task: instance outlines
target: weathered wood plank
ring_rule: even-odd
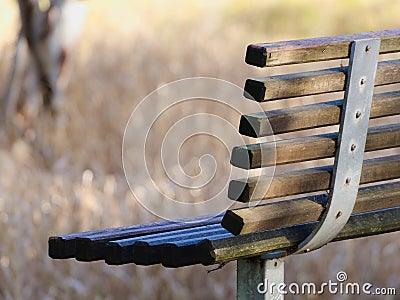
[[[152,234],[167,232],[175,230],[178,230],[206,225],[210,225],[218,223],[222,220],[222,216],[220,214],[219,216],[211,219],[201,219],[205,216],[200,216],[201,221],[182,223],[178,223],[171,221],[165,221],[172,223],[168,224],[160,225],[150,230],[141,231],[133,230],[134,231],[112,232],[106,235],[98,235],[81,238],[76,239],[76,253],[75,258],[80,261],[92,261],[104,259],[106,251],[106,245],[109,241],[131,238]]]
[[[349,57],[350,47],[351,42],[357,39],[380,37],[381,41],[380,54],[391,53],[400,51],[400,29],[392,29],[394,30],[377,31],[326,37],[268,43],[250,44],[247,48],[245,62],[258,67],[264,67],[311,62],[347,58]]]
[[[185,252],[187,248],[191,248],[195,246],[206,239],[213,240],[229,237],[233,237],[233,235],[225,229],[221,227],[220,232],[205,232],[201,235],[190,237],[172,239],[169,241],[162,243],[156,243],[148,244],[139,242],[134,245],[133,258],[134,263],[140,265],[149,265],[161,263],[166,267],[177,267],[189,264],[191,265],[199,263],[198,259],[190,253]]]
[[[268,100],[274,100],[311,95],[340,91],[344,91],[348,67],[341,67],[322,70],[298,73],[264,77],[262,78],[246,79],[244,97],[260,102],[264,102]],[[396,83],[400,83],[400,60],[391,60],[378,63],[374,85],[378,86]]]
[[[223,214],[216,216],[209,215],[180,219],[172,221],[165,221],[114,228],[77,233],[50,237],[48,242],[49,248],[49,256],[54,259],[64,259],[79,256],[82,261],[89,261],[103,259],[105,246],[108,241],[158,233],[168,231],[219,223],[222,220]]]
[[[279,165],[323,158],[333,157],[336,153],[338,132],[329,134],[320,135],[296,138],[271,142],[246,145],[234,147],[232,151],[231,160],[231,164],[237,167],[247,169],[266,167],[274,165]],[[391,124],[369,128],[366,141],[365,152],[373,151],[390,148],[400,147],[400,124]]]
[[[132,238],[119,240],[111,241],[106,244],[105,257],[105,263],[112,265],[117,265],[131,263],[146,265],[160,263],[161,261],[158,262],[154,260],[159,258],[161,256],[154,252],[150,253],[150,249],[146,249],[152,246],[172,241],[177,241],[181,239],[197,237],[206,237],[218,232],[227,232],[219,223],[216,224],[208,225],[185,229],[168,231],[168,232],[159,233]],[[140,252],[145,247],[145,253]]]
[[[289,108],[242,115],[239,127],[239,132],[243,135],[254,137],[270,136],[272,128],[273,134],[278,134],[331,125],[336,125],[340,123],[340,117],[343,100],[332,101]],[[400,114],[400,91],[383,93],[374,95],[373,101],[371,107],[370,118],[372,119]]]
[[[243,208],[226,211],[221,225],[235,235],[248,233],[276,228],[315,221],[319,220],[326,205],[328,197],[326,193],[315,196],[291,200],[281,201],[256,206],[252,208]],[[400,206],[400,182],[392,183],[362,188],[358,192],[357,199],[352,214]]]
[[[90,231],[75,233],[61,235],[57,236],[53,236],[49,237],[48,244],[48,254],[50,258],[55,259],[61,259],[74,258],[76,253],[76,246],[75,242],[77,238],[82,237],[89,236],[95,234],[107,233],[107,229],[102,230],[98,230]]]
[[[195,251],[193,251],[199,244],[205,240],[215,240],[233,237],[233,235],[227,231],[225,233],[217,234],[206,238],[200,239],[194,239],[165,244],[162,246],[161,257],[161,262],[164,267],[175,268],[191,265],[200,264],[201,262],[200,257],[194,255]]]
[[[247,179],[242,179],[232,180],[229,185],[228,196],[230,199],[242,202],[247,202],[256,200],[276,198],[286,196],[312,192],[328,190],[330,186],[332,170],[332,166],[324,167],[286,172],[274,175],[272,179],[264,177],[250,177]],[[366,160],[364,161],[361,175],[360,184],[393,179],[400,178],[400,155],[390,156]],[[255,191],[256,184],[265,184],[271,182],[267,192],[263,194],[258,190]]]
[[[260,255],[269,252],[281,250],[285,250],[290,251],[308,236],[317,224],[317,222],[311,222],[292,226],[240,235],[230,238],[221,239],[210,241],[205,241],[193,249],[187,249],[195,256],[199,257],[202,264],[207,265],[224,263],[242,258]],[[352,215],[343,229],[333,241],[337,241],[386,233],[400,230],[400,207],[391,208]]]

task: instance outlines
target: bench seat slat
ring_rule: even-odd
[[[134,262],[134,246],[137,244],[144,244],[148,246],[152,246],[172,241],[177,240],[195,237],[202,237],[213,234],[223,232],[228,232],[219,224],[213,224],[211,225],[201,226],[193,228],[181,230],[175,230],[162,233],[154,234],[127,239],[111,241],[106,244],[105,253],[104,257],[107,264],[117,265],[122,264],[130,263]]]
[[[131,231],[127,231],[116,233],[111,233],[107,235],[89,236],[90,237],[78,238],[76,241],[76,253],[75,258],[80,261],[91,261],[100,260],[104,259],[106,248],[106,244],[110,241],[123,239],[132,238],[145,235],[168,232],[168,234],[172,231],[177,230],[196,227],[206,225],[210,225],[220,223],[222,219],[222,215],[212,219],[206,219],[200,222],[190,223],[175,223],[163,225],[157,227],[152,229],[153,230],[139,231],[135,230]]]
[[[143,224],[114,228],[62,235],[50,237],[48,242],[49,250],[49,256],[54,259],[60,259],[73,258],[80,255],[83,261],[89,261],[97,259],[101,259],[104,253],[105,244],[109,241],[119,239],[128,238],[174,230],[187,228],[191,228],[204,225],[217,224],[222,220],[223,214],[216,216],[209,215],[180,219],[172,221],[165,221]]]
[[[336,59],[349,58],[350,44],[353,40],[358,39],[381,37],[381,43],[380,54],[391,53],[400,51],[400,29],[389,30],[351,34],[335,36],[297,40],[268,43],[251,44],[247,48],[245,62],[258,67],[266,67],[293,64],[320,61]]]
[[[276,164],[279,165],[318,159],[333,157],[336,151],[338,132],[328,134],[282,140],[274,142],[269,142],[233,147],[231,158],[231,164],[239,168],[248,169],[272,166]],[[390,124],[388,125],[373,127],[369,128],[366,141],[365,152],[373,151],[397,147],[400,147],[400,124]]]
[[[201,242],[207,239],[212,240],[220,239],[229,237],[233,237],[233,234],[222,228],[217,232],[206,232],[202,235],[195,236],[184,239],[176,239],[163,243],[152,244],[144,243],[135,243],[133,251],[133,261],[135,264],[142,265],[162,264],[167,267],[177,267],[185,265],[191,265],[200,263],[197,257],[193,256],[191,252],[188,253],[186,250],[196,247]]]
[[[247,79],[245,85],[245,97],[255,100],[259,102],[311,95],[327,93],[333,92],[344,91],[348,67],[333,68],[329,69],[291,74],[287,74],[251,79]],[[400,60],[390,60],[388,61],[379,62],[376,71],[375,86],[381,86],[400,82]]]
[[[175,268],[192,265],[198,264],[202,264],[200,257],[194,254],[199,246],[200,243],[204,242],[204,238],[203,240],[194,240],[187,242],[181,242],[166,244],[162,247],[161,255],[161,262],[164,267]],[[234,235],[228,232],[226,233],[209,237],[206,239],[210,241],[234,237],[232,236]]]
[[[328,196],[325,193],[320,195],[291,200],[280,201],[256,206],[252,208],[245,208],[230,210],[226,212],[222,221],[222,226],[231,232],[236,235],[282,227],[319,220],[326,205]],[[356,202],[352,214],[393,207],[400,206],[400,182],[361,188],[358,193]]]
[[[249,202],[255,200],[277,198],[292,195],[328,190],[330,186],[332,170],[332,166],[323,167],[279,173],[274,175],[272,179],[263,177],[250,177],[247,179],[237,179],[230,182],[228,193],[228,198],[241,202]],[[394,155],[374,159],[364,160],[361,176],[360,184],[364,184],[379,181],[395,179],[400,177],[400,155]],[[263,195],[254,193],[256,185],[258,181],[262,185],[263,181],[271,183],[267,192]]]

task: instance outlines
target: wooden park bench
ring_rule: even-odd
[[[400,52],[400,29],[384,31],[282,42],[248,45],[245,62],[258,67],[267,67],[333,60],[349,59],[349,65],[320,70],[250,79],[245,83],[245,96],[260,102],[344,91],[344,99],[317,103],[241,116],[239,131],[243,136],[260,137],[271,134],[269,127],[278,138],[281,134],[334,125],[339,125],[338,132],[293,138],[236,147],[232,150],[231,165],[246,169],[251,169],[309,161],[315,164],[321,159],[334,157],[334,165],[281,172],[274,174],[267,192],[261,194],[254,190],[258,177],[230,181],[229,199],[246,203],[255,200],[275,199],[294,195],[294,199],[262,203],[256,206],[229,210],[217,216],[203,216],[187,219],[161,222],[54,236],[49,238],[49,257],[56,259],[75,258],[80,261],[105,260],[106,264],[116,265],[132,263],[143,265],[161,264],[173,268],[197,264],[208,266],[238,260],[238,299],[255,299],[276,296],[276,289],[263,295],[257,293],[257,285],[266,278],[275,283],[283,282],[284,257],[317,249],[331,242],[393,232],[400,229],[400,155],[380,151],[375,158],[364,160],[364,152],[400,147],[400,123],[388,124],[368,128],[369,119],[376,119],[400,114],[400,90],[373,94],[374,87],[400,83],[400,60],[378,60],[379,54]],[[264,159],[272,151],[276,151],[275,160]]]

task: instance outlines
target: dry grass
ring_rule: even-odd
[[[113,5],[106,1],[89,1],[88,19],[72,62],[74,67],[64,104],[53,133],[55,160],[51,168],[45,168],[30,143],[22,139],[0,149],[0,294],[0,298],[10,299],[232,299],[235,295],[235,266],[232,262],[220,271],[207,274],[204,267],[196,266],[173,270],[157,267],[110,267],[100,262],[88,264],[74,261],[52,261],[47,256],[47,239],[50,235],[153,221],[155,217],[138,205],[128,189],[123,175],[121,159],[121,144],[123,131],[131,111],[144,96],[162,84],[178,79],[194,76],[209,76],[225,79],[242,86],[245,78],[270,72],[245,66],[243,56],[246,44],[252,42],[394,28],[398,25],[399,1],[337,1],[331,0],[303,2],[299,1],[222,1],[216,4],[212,1],[197,2],[173,1],[148,1],[144,4],[125,0]],[[353,282],[371,282],[377,286],[390,286],[400,288],[399,234],[389,234],[384,236],[331,245],[311,254],[287,259],[287,282],[308,281],[319,282],[334,279],[337,272],[344,269]],[[9,0],[0,5],[0,23],[3,30],[0,40],[1,56],[0,77],[4,83],[13,49],[12,44],[16,32],[15,19],[15,7]]]

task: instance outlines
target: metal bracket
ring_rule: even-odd
[[[250,299],[257,300],[270,300],[274,299],[284,300],[284,294],[280,292],[284,290],[284,258],[279,258],[274,256],[274,258],[264,258],[264,256],[261,256],[242,259],[237,260],[237,300],[246,300]]]
[[[295,253],[301,253],[308,252],[323,246],[333,239],[342,229],[347,222],[352,212],[356,200],[361,174],[368,124],[373,93],[376,70],[380,46],[380,38],[355,40],[351,45],[350,59],[347,76],[346,88],[342,110],[340,126],[338,138],[338,149],[336,152],[335,162],[331,182],[331,188],[326,209],[320,221],[314,230],[298,247]]]

